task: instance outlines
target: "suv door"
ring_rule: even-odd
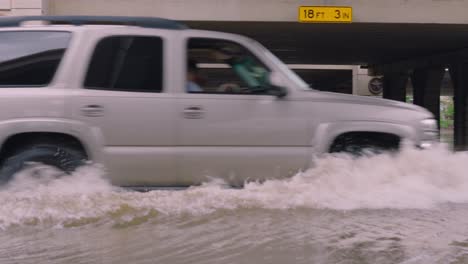
[[[99,41],[92,56],[84,82],[84,88],[79,90],[77,96],[72,99],[73,116],[101,132],[104,143],[103,150],[103,159],[110,178],[114,184],[124,186],[162,186],[174,184],[174,158],[172,148],[174,144],[174,110],[172,96],[165,92],[164,85],[167,74],[164,70],[164,50],[165,44],[163,38],[154,36],[116,36],[105,37]]]
[[[289,176],[308,166],[308,149],[310,137],[307,133],[307,125],[298,113],[301,104],[267,94],[269,68],[256,56],[240,44],[233,41],[207,38],[189,38],[187,42],[187,86],[184,93],[178,97],[177,110],[183,116],[177,127],[178,136],[177,142],[182,147],[177,156],[179,175],[181,182],[199,183],[207,180],[211,177],[223,179],[233,185],[241,184],[246,180],[261,180]]]

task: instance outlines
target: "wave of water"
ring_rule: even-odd
[[[233,210],[247,208],[282,209],[301,208],[347,210],[367,208],[374,209],[390,208],[403,209],[428,209],[446,202],[461,203],[468,203],[468,153],[453,153],[443,147],[422,151],[406,147],[397,155],[378,155],[356,159],[347,155],[330,155],[316,160],[312,169],[299,173],[290,179],[272,180],[262,183],[247,183],[243,189],[229,189],[220,181],[214,181],[181,191],[154,191],[143,193],[124,190],[110,185],[101,169],[96,166],[83,167],[71,176],[53,180],[37,179],[26,173],[20,175],[8,185],[0,189],[0,227],[46,224],[59,227],[77,226],[110,222],[118,226],[134,225],[146,222],[161,215],[207,214],[220,210]]]

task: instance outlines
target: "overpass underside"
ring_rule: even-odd
[[[326,64],[361,65],[368,68],[371,74],[384,76],[384,85],[383,98],[405,101],[407,93],[407,83],[411,81],[414,103],[429,109],[438,119],[440,115],[440,104],[441,86],[446,70],[450,73],[453,90],[444,92],[453,94],[455,111],[454,126],[454,145],[457,150],[468,149],[468,25],[463,24],[373,23],[327,24],[306,24],[294,22],[241,22],[185,21],[190,27],[236,33],[246,35],[259,41],[284,61],[289,64]]]

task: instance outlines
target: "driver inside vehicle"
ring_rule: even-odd
[[[186,88],[187,92],[203,92],[203,90],[199,84],[198,77],[198,69],[196,61],[192,59],[188,59],[187,72],[187,86]]]
[[[213,57],[218,61],[228,64],[235,74],[248,86],[243,89],[240,87],[235,87],[231,84],[224,84],[222,88],[226,88],[225,91],[233,93],[250,93],[255,91],[255,89],[260,89],[267,84],[266,78],[268,74],[267,70],[260,64],[249,54],[241,50],[241,47],[229,46],[222,46],[213,51]]]
[[[264,94],[268,92],[269,84],[268,80],[269,70],[252,54],[240,45],[232,42],[208,39],[190,39],[188,44],[187,79],[187,93],[237,94]]]

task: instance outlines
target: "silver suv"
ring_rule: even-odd
[[[420,146],[428,146],[438,138],[436,121],[428,111],[417,106],[388,100],[322,92],[311,89],[269,51],[253,40],[242,36],[210,31],[192,30],[175,21],[153,18],[107,17],[11,17],[0,19],[0,136],[1,182],[8,182],[17,172],[41,162],[69,173],[87,160],[104,165],[111,183],[121,186],[187,186],[201,183],[212,177],[221,178],[234,186],[248,180],[261,180],[290,176],[310,166],[313,155],[343,151],[357,153],[365,148],[388,150],[397,149],[402,140],[407,139]]]

